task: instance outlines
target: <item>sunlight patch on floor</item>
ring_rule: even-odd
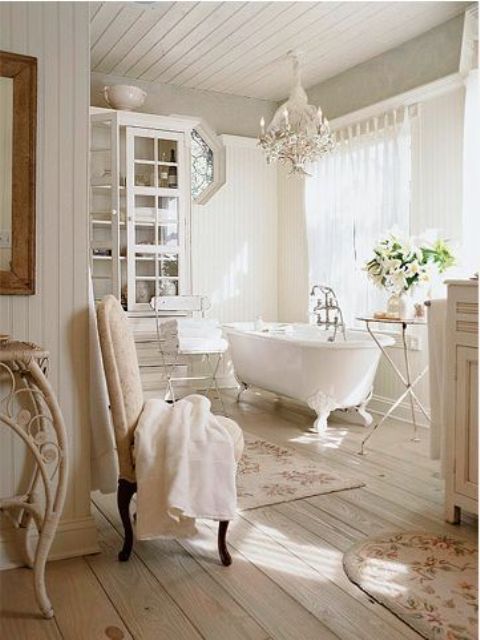
[[[241,542],[237,542],[236,546],[239,552],[244,553],[248,557],[255,556],[254,561],[257,566],[271,569],[294,576],[306,578],[319,582],[334,578],[338,573],[340,558],[339,552],[316,545],[306,543],[302,544],[290,540],[288,534],[270,526],[262,525],[260,529],[250,529],[249,534]],[[315,566],[315,570],[303,561],[301,557],[305,557]]]
[[[306,433],[296,437],[289,439],[289,442],[304,444],[308,444],[317,443],[326,448],[335,449],[340,448],[344,439],[348,434],[348,430],[342,430],[336,429],[334,430],[327,430],[326,432],[317,434],[313,433]]]
[[[401,563],[377,559],[369,559],[362,569],[362,585],[367,591],[391,597],[396,597],[406,592],[408,588],[394,583],[397,577],[408,573],[408,567]]]

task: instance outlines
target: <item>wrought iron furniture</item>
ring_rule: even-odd
[[[410,402],[412,421],[414,429],[412,440],[418,442],[418,431],[415,413],[415,403],[429,422],[430,416],[413,389],[426,374],[428,370],[428,365],[412,380],[409,352],[406,338],[406,334],[408,326],[426,325],[426,321],[418,319],[392,319],[368,317],[358,317],[357,319],[364,322],[369,333],[389,363],[398,378],[405,388],[405,390],[382,417],[379,421],[375,423],[362,441],[359,454],[364,455],[366,443],[377,429],[381,426],[398,406],[408,397]],[[404,374],[390,356],[385,347],[371,329],[371,323],[383,323],[396,325],[400,325],[401,329],[401,336],[403,348],[405,370]]]
[[[45,588],[45,565],[57,528],[65,500],[67,476],[67,449],[66,432],[62,414],[54,393],[46,377],[48,361],[48,352],[31,343],[4,340],[0,345],[0,425],[9,428],[24,444],[30,454],[29,477],[27,488],[17,495],[0,498],[0,511],[9,516],[15,528],[24,535],[26,564],[33,569],[35,596],[44,617],[50,618],[55,614]],[[32,524],[37,528],[38,539],[35,549],[32,544],[34,538]]]
[[[107,295],[99,304],[97,310],[99,336],[114,428],[119,462],[119,475],[117,503],[125,534],[123,547],[118,556],[120,561],[127,561],[131,553],[133,542],[133,532],[130,514],[130,502],[137,489],[133,452],[134,432],[143,407],[144,400],[135,345],[127,317],[118,300],[112,295]],[[226,566],[232,563],[226,544],[228,521],[219,522],[218,537],[218,549],[222,564]],[[243,446],[243,438],[237,426],[232,423],[236,433],[231,433],[233,439],[237,444],[235,451],[235,457],[238,462]]]
[[[161,331],[160,314],[177,313],[188,309],[192,316],[196,313],[203,317],[209,305],[208,298],[201,296],[188,296],[168,297],[160,296],[151,300],[151,305],[155,312],[157,339],[157,343],[161,357],[163,367],[166,377],[166,393],[171,401],[175,401],[174,382],[204,382],[207,386],[207,397],[214,388],[221,406],[222,412],[226,416],[226,410],[222,395],[218,384],[217,375],[224,356],[228,348],[228,343],[222,339],[215,340],[214,342],[207,340],[202,344],[202,340],[197,340],[195,347],[182,345],[178,334],[173,343],[166,340]],[[185,363],[190,364],[194,359],[199,359],[207,365],[207,371],[201,375],[188,375],[180,376],[176,374],[177,368]]]

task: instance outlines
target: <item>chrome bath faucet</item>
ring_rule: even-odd
[[[317,326],[324,326],[327,331],[332,326],[334,329],[333,335],[328,338],[328,341],[333,342],[335,341],[338,328],[341,328],[344,340],[346,340],[345,324],[343,319],[343,315],[336,296],[332,288],[325,285],[314,285],[310,293],[311,297],[317,297],[317,301],[313,311],[316,317],[316,322]]]

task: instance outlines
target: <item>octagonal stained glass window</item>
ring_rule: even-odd
[[[196,130],[192,130],[191,137],[192,137],[191,146],[191,193],[194,200],[198,199],[211,184],[214,179],[214,155],[212,150],[201,136]]]

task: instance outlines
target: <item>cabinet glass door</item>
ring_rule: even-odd
[[[183,134],[152,129],[141,129],[134,127],[127,127],[126,141],[127,157],[127,229],[128,309],[134,311],[150,310],[150,300],[156,296],[181,294],[181,285],[184,269],[185,241],[183,176],[179,170],[183,161]]]
[[[116,114],[92,114],[90,124],[90,262],[95,300],[100,300],[104,295],[112,293],[120,299],[122,283],[122,267],[119,262],[124,261],[123,268],[124,279],[126,283],[126,226],[125,187],[121,183],[119,173],[119,129]]]

